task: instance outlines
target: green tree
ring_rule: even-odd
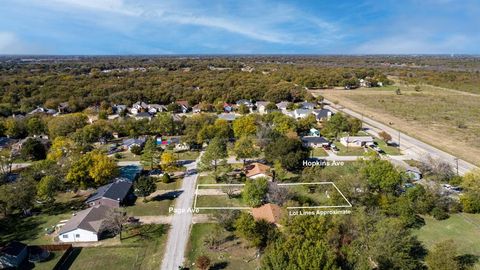
[[[268,191],[268,180],[264,178],[258,178],[256,179],[247,179],[245,183],[245,185],[242,191],[242,197],[245,203],[252,207],[256,207],[261,205],[264,201],[266,195]]]
[[[134,145],[130,147],[130,152],[135,155],[141,155],[142,153],[142,147],[138,145]]]
[[[389,161],[380,159],[377,157],[369,160],[364,161],[363,165],[360,170],[360,175],[368,181],[369,189],[377,191],[383,191],[393,193],[401,183],[402,179],[401,175],[396,169]]]
[[[243,162],[245,166],[246,159],[247,159],[255,157],[258,155],[258,151],[255,148],[254,143],[252,137],[242,136],[235,143],[233,151],[238,159],[243,159]]]
[[[146,142],[141,155],[140,160],[141,158],[141,163],[144,167],[152,169],[157,168],[160,162],[160,152],[157,147],[156,142],[154,138],[149,138]]]
[[[250,111],[250,110],[245,104],[241,104],[238,108],[238,112],[243,115],[245,115],[249,113]]]
[[[176,124],[172,117],[171,113],[158,113],[150,122],[150,128],[153,133],[170,136],[175,135],[176,131]]]
[[[48,123],[48,129],[49,135],[53,138],[60,136],[66,136],[87,125],[88,116],[78,113],[73,114],[69,114],[56,117],[52,118]]]
[[[46,126],[42,119],[35,117],[33,117],[27,120],[27,126],[28,134],[31,136],[36,135],[40,135],[45,133],[46,131]]]
[[[309,152],[307,148],[303,146],[302,142],[298,139],[290,138],[283,136],[277,138],[270,141],[265,148],[265,157],[268,162],[273,163],[278,160],[286,170],[295,170],[301,167],[302,163],[304,159],[308,158]]]
[[[135,181],[135,190],[136,194],[142,197],[143,197],[143,201],[146,202],[149,195],[156,191],[156,185],[154,180],[150,177],[146,176],[141,177]]]
[[[457,248],[453,240],[447,240],[438,243],[434,245],[433,249],[429,252],[425,259],[426,264],[428,265],[429,269],[434,270],[441,270],[460,269],[460,266],[456,258],[457,254]]]
[[[275,231],[274,225],[270,224],[264,220],[256,221],[253,218],[249,213],[242,212],[239,216],[235,222],[235,234],[240,237],[245,239],[253,245],[257,247],[265,247],[268,243],[269,240],[275,237],[276,229]]]
[[[330,118],[326,123],[324,128],[322,130],[322,134],[327,137],[337,139],[339,134],[341,133],[349,130],[349,123],[347,117],[346,117],[341,113],[337,113],[330,117]]]
[[[5,129],[5,133],[8,137],[17,139],[26,137],[28,133],[27,130],[24,120],[16,119],[12,118],[8,118],[4,123]]]
[[[54,202],[56,193],[60,190],[62,184],[60,179],[51,175],[47,175],[42,178],[38,184],[37,189],[37,195],[40,199],[45,201],[48,202]]]
[[[79,187],[83,188],[97,186],[106,184],[110,180],[118,175],[118,169],[115,161],[99,151],[92,151],[84,155],[72,164],[66,176],[67,181],[74,187]]]
[[[217,169],[219,161],[223,160],[228,157],[227,153],[227,149],[225,141],[221,138],[215,137],[210,142],[201,158],[201,166],[206,169],[209,170],[212,168],[212,164],[215,172],[217,171]]]
[[[26,160],[41,160],[46,158],[46,151],[45,147],[40,140],[32,138],[28,138],[22,145],[22,147],[20,153],[21,157]]]

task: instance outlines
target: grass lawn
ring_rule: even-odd
[[[226,195],[206,195],[202,196],[197,196],[196,207],[248,207],[242,200],[240,196],[232,198],[228,198],[228,196]],[[203,210],[202,208],[199,213],[205,213],[213,211],[209,209],[207,209]]]
[[[363,156],[365,153],[365,151],[363,147],[348,147],[348,149],[343,145],[339,142],[334,142],[335,146],[339,149],[339,153],[338,151],[337,155],[342,156]]]
[[[311,154],[313,157],[317,157],[322,156],[320,157],[327,156],[328,156],[327,152],[322,148],[320,147],[318,148],[313,148],[311,152]]]
[[[383,150],[386,154],[391,155],[401,155],[399,148],[387,145],[383,140],[378,139],[374,139],[374,140],[377,144],[379,148]]]
[[[164,215],[168,215],[168,208],[176,203],[173,196],[161,196],[149,200],[148,202],[143,202],[143,198],[137,198],[135,205],[126,207],[126,211],[128,215],[133,216],[141,216]]]
[[[118,154],[122,157],[120,158],[115,158],[116,161],[140,161],[140,155],[135,155],[133,154],[129,151],[125,151],[121,152],[118,152]],[[113,156],[115,156],[114,154]]]
[[[177,179],[177,180],[170,183],[164,183],[160,181],[160,178],[156,179],[156,178],[153,179],[158,180],[158,182],[156,182],[157,190],[176,190],[181,188],[183,179]]]
[[[179,160],[193,160],[197,159],[200,153],[197,151],[183,151],[179,152],[175,152],[175,154]]]
[[[197,180],[197,184],[216,184],[216,182],[214,178],[210,173],[209,175],[205,176],[199,176]]]
[[[415,235],[425,244],[427,248],[431,248],[435,244],[444,240],[452,239],[457,244],[459,255],[469,254],[473,255],[480,256],[480,214],[470,214],[463,213],[459,214],[454,214],[445,220],[439,221],[430,216],[426,216],[424,217],[426,225],[419,229],[414,231]],[[480,269],[480,262],[477,262],[475,269]]]
[[[27,217],[22,217],[19,213],[15,213],[8,217],[0,219],[0,226],[1,230],[0,237],[0,242],[7,242],[13,240],[17,240],[29,244],[53,244],[53,236],[49,235],[46,235],[46,230],[57,224],[62,220],[68,220],[74,211],[83,205],[84,196],[76,197],[71,193],[63,193],[57,196],[57,200],[52,206],[36,206],[33,210],[33,212],[38,212],[38,214]]]
[[[167,234],[167,227],[163,225],[144,225],[141,229],[131,230],[124,233],[123,240],[120,246],[102,247],[93,247],[77,249],[78,254],[69,269],[76,269],[80,270],[87,269],[96,270],[113,269],[117,270],[128,269],[159,269],[163,255]]]
[[[259,266],[259,259],[255,259],[256,249],[249,247],[240,239],[233,237],[231,233],[227,232],[222,228],[218,228],[215,224],[193,224],[186,253],[186,266],[189,267],[195,262],[196,258],[202,255],[206,255],[211,259],[212,263],[211,269],[221,269],[244,270],[257,269]],[[217,237],[225,239],[225,242],[220,245],[218,249],[214,250],[211,250],[203,243],[207,236],[214,232],[217,236]]]
[[[53,268],[60,259],[61,257],[64,253],[63,251],[53,251],[55,252],[51,252],[50,259],[47,261],[36,263],[34,269],[39,270],[49,270],[53,269]]]

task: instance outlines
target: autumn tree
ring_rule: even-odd
[[[242,136],[235,143],[234,148],[233,150],[238,160],[239,159],[243,159],[243,162],[245,166],[246,160],[247,159],[252,158],[258,155],[258,151],[256,150],[254,144],[253,139],[252,137]]]
[[[195,262],[196,267],[197,267],[201,270],[206,270],[210,267],[211,263],[211,262],[210,258],[204,255],[202,255],[197,258]]]
[[[256,120],[254,115],[245,115],[234,120],[233,123],[233,131],[236,138],[239,138],[243,136],[248,136],[255,135],[257,130],[256,124]]]
[[[164,151],[162,155],[161,156],[161,165],[163,170],[167,172],[176,170],[177,166],[177,158],[173,152],[169,151]]]
[[[62,183],[60,179],[51,175],[47,175],[42,178],[38,184],[37,189],[37,195],[40,199],[45,201],[47,202],[51,202],[55,200],[55,196],[58,191],[60,190]]]

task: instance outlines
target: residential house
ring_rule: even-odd
[[[201,111],[200,105],[198,104],[194,105],[192,108],[192,112],[195,113],[200,113]]]
[[[100,187],[92,194],[87,199],[85,203],[90,206],[102,205],[117,208],[126,204],[132,193],[132,182],[127,179],[123,178],[116,178],[114,182],[108,184]]]
[[[131,106],[130,112],[135,115],[141,112],[149,111],[148,110],[148,104],[142,101],[142,102],[139,101],[135,103]]]
[[[70,111],[69,103],[67,102],[64,102],[60,103],[57,107],[57,109],[58,113],[63,114],[69,113]]]
[[[326,109],[315,109],[311,112],[316,116],[317,121],[321,122],[328,121],[331,117],[333,114],[330,110]]]
[[[153,115],[154,114],[162,112],[167,111],[167,107],[163,105],[157,104],[147,104],[148,112]]]
[[[119,114],[127,110],[127,106],[122,104],[115,104],[112,106],[112,110],[113,108],[114,113]]]
[[[181,112],[186,113],[190,110],[190,107],[188,101],[184,100],[177,100],[175,103],[179,105],[180,107]]]
[[[257,101],[256,104],[257,109],[258,113],[263,114],[264,114],[268,113],[267,108],[266,108],[269,103],[270,102],[262,101]]]
[[[301,140],[304,146],[308,147],[317,148],[330,145],[330,143],[326,138],[318,136],[305,136],[301,138]]]
[[[153,115],[148,112],[140,112],[136,114],[135,113],[134,118],[137,120],[146,119],[151,120]]]
[[[269,179],[267,180],[272,180],[272,177],[270,171],[270,166],[260,163],[255,162],[250,164],[246,166],[245,171],[246,177],[251,178],[249,179],[254,179],[262,177]]]
[[[367,79],[369,78],[364,78],[366,79],[360,79],[359,82],[360,87],[364,87],[368,88],[372,86],[371,82]]]
[[[408,175],[411,180],[417,181],[423,178],[422,173],[419,168],[410,166],[408,166],[405,171],[407,175]]]
[[[305,118],[311,114],[312,114],[312,110],[310,109],[297,109],[293,111],[292,116],[297,119]]]
[[[143,147],[146,141],[146,137],[140,137],[138,138],[133,138],[125,139],[123,142],[122,147],[126,150],[130,150],[132,146],[137,145],[135,146]]]
[[[224,103],[223,106],[224,112],[227,112],[228,113],[233,111],[233,105],[228,103]]]
[[[290,102],[285,101],[281,101],[283,102],[280,102],[276,104],[277,108],[283,112],[287,111],[290,104]]]
[[[57,111],[53,109],[49,109],[41,107],[37,107],[37,108],[28,113],[28,114],[32,115],[37,114],[44,114],[53,115],[57,113]]]
[[[370,136],[346,136],[348,137],[344,137],[340,138],[340,143],[345,146],[350,147],[361,147],[365,146],[374,142],[373,138]]]
[[[0,269],[24,269],[20,266],[28,259],[28,247],[27,245],[17,241],[13,241],[0,248]]]
[[[316,105],[314,103],[308,102],[304,102],[300,103],[300,108],[303,109],[308,110],[312,110],[314,109]]]
[[[241,99],[236,102],[237,107],[243,105],[244,105],[251,110],[252,112],[254,105],[251,100]]]
[[[97,205],[97,206],[86,209],[78,212],[66,223],[60,228],[58,235],[58,240],[61,242],[95,242],[99,240],[102,232],[103,232],[103,223],[109,212],[113,209],[104,205]]]
[[[276,225],[279,226],[279,223],[282,217],[282,211],[281,207],[275,204],[269,203],[252,209],[252,215],[255,221],[258,221],[263,220]]]

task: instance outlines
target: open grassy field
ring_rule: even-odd
[[[187,247],[186,262],[185,266],[191,266],[199,256],[204,255],[208,256],[212,260],[212,265],[210,269],[225,269],[246,270],[257,269],[259,266],[259,259],[255,259],[256,249],[248,246],[240,239],[234,237],[232,233],[226,232],[223,228],[219,228],[214,224],[193,224],[191,232],[189,242]],[[220,238],[225,239],[221,245],[216,249],[212,250],[207,247],[204,242],[207,236],[214,233]]]
[[[468,214],[462,213],[460,214],[454,214],[449,218],[445,220],[439,221],[429,216],[424,217],[426,225],[415,231],[414,232],[421,241],[425,244],[427,248],[431,248],[435,244],[442,241],[450,239],[454,240],[458,248],[459,255],[469,254],[477,256],[480,256],[480,214]],[[475,265],[476,269],[480,269],[480,261]]]
[[[226,195],[206,195],[202,196],[197,196],[196,207],[249,207],[242,200],[240,196],[232,198],[228,198],[228,196]],[[205,213],[210,211],[208,210],[200,209],[201,213]]]
[[[396,85],[401,91],[401,95],[397,95],[394,90],[380,90],[371,88],[367,89],[358,89],[350,91],[340,90],[332,90],[314,91],[314,93],[323,95],[327,99],[385,124],[392,123],[391,126],[421,140],[476,164],[480,166],[480,95],[426,85],[422,85],[420,91],[415,91],[414,86]]]
[[[342,156],[362,156],[366,153],[364,148],[362,147],[346,147],[339,142],[334,142],[335,146],[339,149],[339,153],[338,151],[337,155]]]

